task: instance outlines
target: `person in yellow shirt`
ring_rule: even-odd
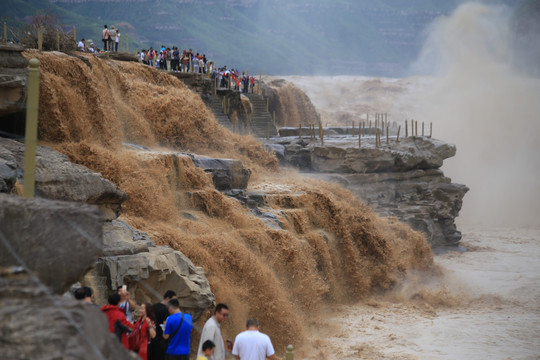
[[[215,348],[215,343],[210,340],[206,340],[202,345],[202,355],[198,356],[197,359],[198,360],[208,360],[210,356],[211,357],[213,353]]]

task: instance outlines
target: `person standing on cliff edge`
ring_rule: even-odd
[[[108,46],[107,46],[109,42],[110,35],[109,31],[106,24],[105,26],[104,24],[104,28],[102,32],[102,39],[104,46],[104,51],[106,51],[108,50]]]
[[[228,319],[229,311],[227,304],[220,303],[215,307],[214,315],[207,320],[202,330],[197,356],[202,356],[203,352],[202,348],[205,341],[210,340],[215,344],[214,354],[207,358],[210,360],[225,360],[225,348],[220,326],[223,323]]]
[[[259,322],[255,319],[252,318],[247,321],[246,326],[247,330],[236,336],[233,348],[232,353],[237,360],[266,360],[264,359],[276,360],[275,352],[270,339],[268,335],[259,332]]]

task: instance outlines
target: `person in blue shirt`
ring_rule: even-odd
[[[163,335],[164,339],[170,339],[166,354],[166,360],[189,360],[190,348],[190,335],[193,324],[191,315],[181,312],[178,300],[176,299],[171,299],[168,303],[168,309],[170,316],[167,318]]]

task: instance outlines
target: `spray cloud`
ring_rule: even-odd
[[[540,123],[538,119],[540,111],[540,80],[524,76],[513,69],[513,38],[510,25],[511,11],[507,8],[468,2],[458,7],[451,16],[439,18],[435,21],[419,58],[413,66],[413,71],[434,74],[433,83],[416,94],[418,103],[417,116],[425,121],[433,121],[437,137],[456,144],[458,152],[455,158],[446,161],[444,171],[455,181],[467,184],[471,189],[464,201],[461,220],[465,222],[478,222],[509,225],[539,225],[538,216],[540,212],[540,192],[537,187],[540,182]]]

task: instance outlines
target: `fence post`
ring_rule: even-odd
[[[42,51],[43,35],[43,29],[44,28],[40,27],[38,29],[38,50],[41,51]]]
[[[386,126],[386,144],[389,144],[389,127],[387,123]]]
[[[399,141],[399,138],[401,126],[400,124],[397,130],[397,132],[396,143],[400,142]]]
[[[407,120],[405,120],[405,138],[409,137],[408,136],[408,127]]]
[[[129,38],[127,33],[126,36],[126,52],[129,53]]]
[[[302,137],[302,126],[300,122],[298,132],[299,139],[303,138]]]
[[[24,171],[23,180],[24,178],[23,196],[30,198],[34,197],[35,187],[35,176],[36,154],[37,139],[38,119],[39,93],[39,83],[40,73],[39,69],[40,61],[34,58],[29,61],[29,68],[27,90],[27,106],[26,119],[25,142],[24,165]]]
[[[430,122],[430,133],[429,138],[433,137],[432,136],[432,122]]]
[[[3,25],[3,31],[4,29],[3,36],[4,42],[7,42],[7,22],[4,22]]]
[[[361,148],[361,126],[359,123],[358,132],[358,147]]]
[[[424,137],[424,122],[422,122],[422,137]]]
[[[286,356],[285,360],[294,360],[294,349],[293,345],[288,345],[287,347]]]
[[[416,119],[415,124],[415,136],[418,136],[418,122]]]
[[[321,142],[321,146],[324,146],[324,130],[322,126],[322,122],[319,122],[319,135]]]

